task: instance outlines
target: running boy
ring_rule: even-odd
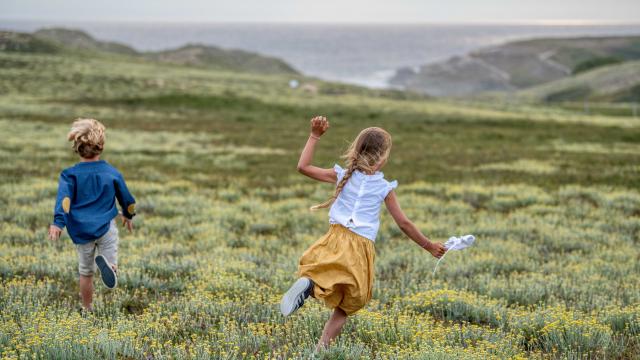
[[[135,214],[135,200],[130,193],[120,172],[104,160],[100,160],[105,141],[105,126],[95,119],[79,119],[74,122],[68,135],[68,140],[73,142],[73,149],[80,157],[80,162],[62,171],[60,175],[57,197],[54,212],[54,221],[49,228],[49,238],[57,241],[65,225],[69,235],[76,246],[79,260],[79,284],[83,307],[88,311],[92,311],[93,278],[96,268],[99,268],[103,283],[109,288],[115,288],[117,284],[117,272],[118,230],[114,221],[119,212],[115,205],[116,198],[121,207],[123,225],[131,232],[133,228],[132,220]]]

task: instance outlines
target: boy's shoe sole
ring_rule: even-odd
[[[280,305],[281,312],[285,317],[291,314],[301,307],[304,303],[304,301],[308,296],[312,289],[313,283],[310,279],[302,277],[297,280],[283,296]]]
[[[100,271],[102,281],[106,287],[112,289],[117,286],[117,276],[115,272],[109,263],[104,256],[99,255],[94,259]]]

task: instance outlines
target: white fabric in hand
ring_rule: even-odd
[[[461,250],[473,244],[475,240],[475,236],[471,235],[463,235],[465,236],[457,237],[453,236],[449,238],[445,244],[444,244],[447,250]]]
[[[452,236],[446,241],[444,245],[447,249],[444,255],[438,260],[434,269],[433,274],[435,274],[440,263],[446,255],[450,250],[462,250],[472,245],[475,240],[475,236],[471,235],[465,235],[460,237]]]

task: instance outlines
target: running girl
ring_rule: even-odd
[[[430,242],[405,215],[401,209],[394,191],[397,186],[397,181],[388,182],[380,170],[388,159],[391,147],[391,137],[385,130],[375,127],[363,129],[344,154],[346,169],[336,165],[332,168],[326,169],[311,165],[315,146],[319,139],[330,128],[326,117],[318,116],[311,119],[311,132],[298,162],[298,172],[319,181],[336,183],[335,195],[323,203],[313,206],[312,210],[329,207],[330,230],[314,243],[301,257],[298,272],[299,278],[284,295],[280,305],[282,314],[287,316],[301,307],[308,296],[313,296],[334,310],[324,329],[318,344],[318,349],[327,347],[339,334],[348,317],[364,307],[371,298],[374,275],[375,241],[379,226],[380,209],[383,202],[402,231],[421,247],[439,259],[447,249],[441,244]]]

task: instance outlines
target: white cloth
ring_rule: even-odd
[[[347,182],[331,207],[329,214],[329,219],[331,224],[340,224],[357,234],[362,236],[372,241],[375,241],[380,223],[379,218],[381,206],[389,192],[397,187],[397,181],[390,182],[384,179],[384,174],[380,172],[370,175],[361,172],[356,169]],[[337,184],[341,181],[345,173],[344,169],[337,164],[333,167],[337,175]]]
[[[434,276],[440,263],[444,258],[450,250],[462,250],[472,245],[475,240],[475,236],[471,235],[466,235],[459,237],[451,236],[444,245],[448,249],[445,253],[437,262],[433,272]]]

